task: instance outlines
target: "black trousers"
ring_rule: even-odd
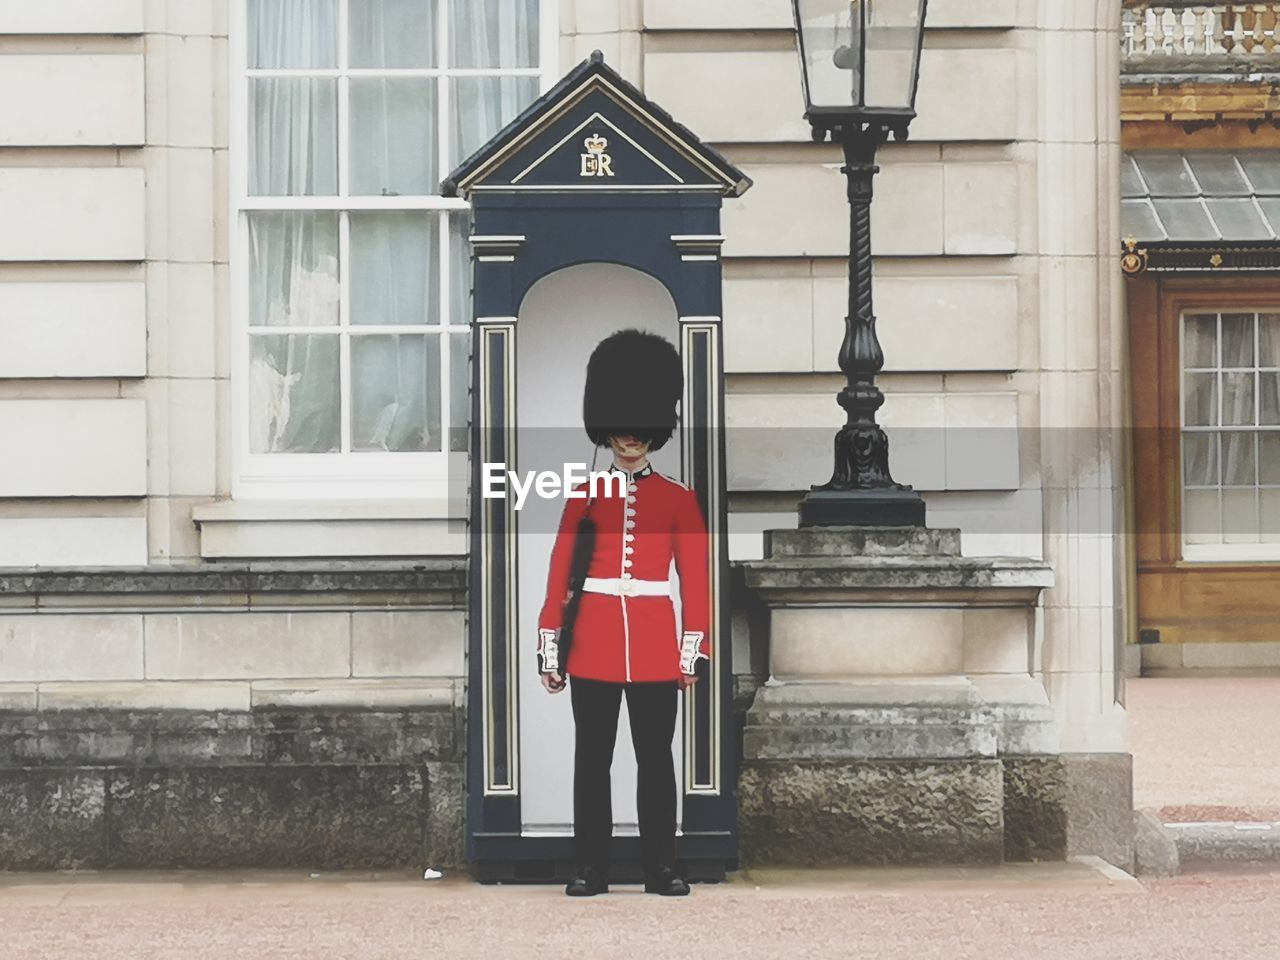
[[[644,874],[651,877],[659,867],[674,867],[677,794],[671,746],[676,724],[679,690],[676,681],[660,682],[611,683],[570,676],[571,699],[575,725],[574,816],[575,855],[580,867],[594,866],[607,876],[613,825],[610,773],[614,750],[621,699],[625,694],[638,773],[637,802]]]

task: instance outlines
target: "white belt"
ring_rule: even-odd
[[[585,577],[583,584],[583,591],[622,596],[671,596],[670,580],[650,580],[611,578],[601,578]]]

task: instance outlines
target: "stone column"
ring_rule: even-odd
[[[1036,61],[1038,77],[1035,138],[1038,198],[1040,457],[1045,557],[1055,570],[1055,586],[1045,595],[1045,639],[1036,665],[1063,731],[1063,779],[1068,828],[1068,853],[1093,853],[1126,867],[1132,858],[1131,769],[1125,712],[1118,702],[1116,639],[1123,637],[1123,587],[1121,438],[1125,417],[1123,382],[1125,333],[1119,255],[1119,115],[1120,1],[1037,4]]]
[[[749,862],[822,863],[1001,861],[1008,850],[1062,856],[1061,823],[1039,815],[1047,808],[1034,764],[1057,755],[1058,735],[1043,688],[1029,673],[1040,593],[1053,582],[1050,569],[1040,561],[1020,558],[968,558],[961,556],[959,530],[827,527],[766,532],[766,559],[745,563],[746,582],[770,609],[770,678],[747,713],[739,794],[743,857]],[[1009,792],[1007,782],[1029,786]]]

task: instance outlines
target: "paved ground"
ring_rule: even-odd
[[[1136,807],[1159,809],[1165,821],[1246,820],[1280,821],[1280,677],[1262,678],[1150,678],[1129,680],[1126,693],[1134,766]]]
[[[1027,957],[1037,960],[1096,960],[1101,957],[1177,960],[1273,960],[1280,955],[1280,872],[1200,874],[1146,884],[1080,863],[1015,867],[758,874],[715,886],[697,886],[688,900],[670,900],[645,895],[633,886],[590,900],[571,900],[552,887],[481,887],[457,878],[428,882],[403,876],[362,879],[351,875],[225,873],[79,876],[11,875],[0,879],[0,956],[7,960],[60,960],[107,957],[111,960],[315,960],[421,960],[425,958],[613,958],[674,957],[734,960],[824,958],[955,960]]]
[[[410,875],[274,872],[151,872],[143,874],[0,874],[0,960],[171,960],[356,960],[589,957],[593,960],[654,956],[734,960],[848,957],[863,960],[972,960],[1011,957],[1057,960],[1158,957],[1162,960],[1280,960],[1280,866],[1234,867],[1141,883],[1097,862],[999,867],[743,873],[724,885],[697,886],[688,900],[666,900],[624,886],[601,898],[569,901],[557,887],[480,887],[459,876],[429,883]],[[1130,681],[1128,693],[1138,804],[1162,809],[1166,819],[1280,819],[1280,678],[1264,679],[1154,679]]]

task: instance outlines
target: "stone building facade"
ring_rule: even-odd
[[[737,567],[765,557],[764,530],[794,527],[797,496],[828,473],[829,442],[788,442],[834,432],[849,243],[837,149],[809,142],[786,0],[549,0],[482,4],[520,27],[480,38],[466,3],[226,0],[50,0],[0,8],[0,79],[25,95],[0,104],[0,804],[5,867],[213,864],[457,864],[462,858],[468,589],[465,472],[468,332],[466,202],[438,195],[441,177],[592,49],[752,178],[752,190],[724,205],[724,338],[731,556]],[[1120,0],[931,0],[912,139],[883,149],[874,215],[876,289],[895,476],[925,492],[931,527],[959,528],[963,555],[1044,561],[1053,579],[1032,604],[1027,641],[959,672],[1033,679],[1053,720],[1049,855],[1096,853],[1124,866],[1131,861],[1130,771],[1120,665],[1131,564],[1126,531],[1126,334],[1118,258]],[[739,710],[746,711],[771,672],[770,639],[749,586],[738,586],[732,652]],[[388,323],[385,269],[403,249],[422,250],[434,266],[424,290],[406,287]],[[389,400],[378,391],[408,363],[420,373]],[[918,662],[908,673],[934,675],[952,668]]]

